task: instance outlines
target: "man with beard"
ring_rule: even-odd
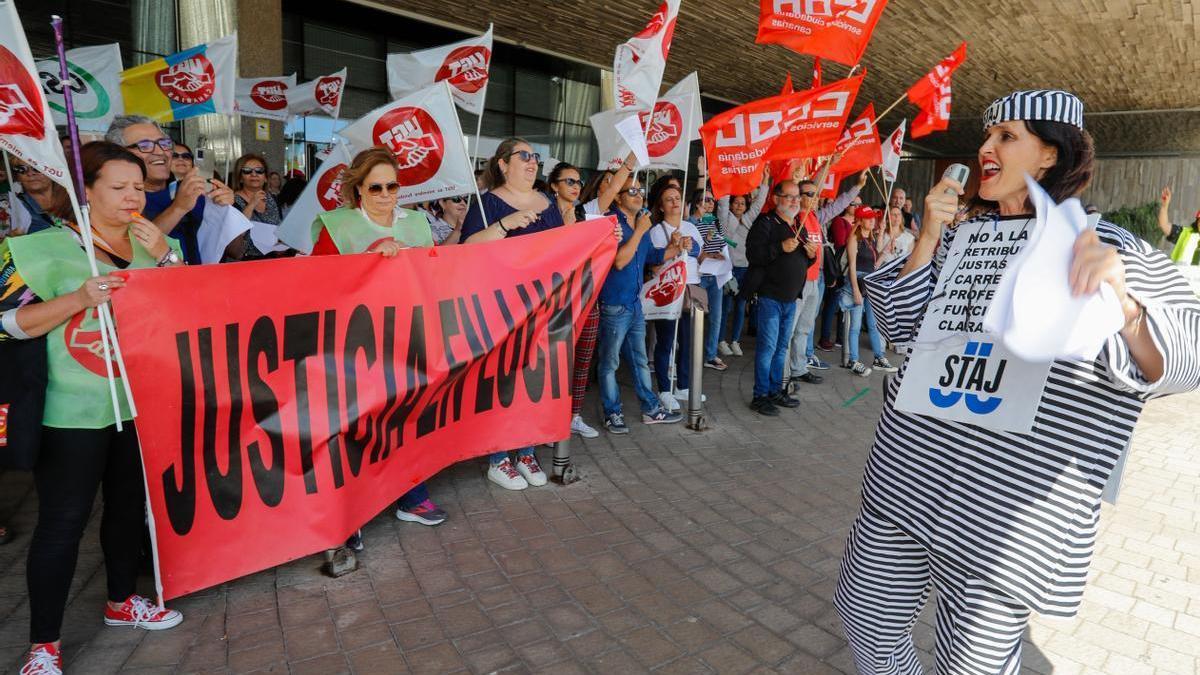
[[[783,373],[796,311],[796,301],[805,285],[808,269],[819,253],[817,244],[798,238],[794,223],[800,210],[800,184],[786,179],[774,188],[775,210],[758,216],[747,235],[746,252],[749,264],[745,293],[749,296],[756,293],[758,298],[757,319],[757,341],[755,357],[755,380],[751,408],[763,416],[779,415],[778,407],[797,408],[801,402],[787,394],[783,381]]]

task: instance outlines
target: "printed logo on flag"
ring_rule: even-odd
[[[6,403],[4,404],[0,404],[0,447],[7,447],[7,431],[8,433],[7,423],[8,413],[10,404]]]
[[[322,173],[318,181],[317,197],[322,209],[328,211],[339,207],[344,203],[341,192],[342,184],[342,175],[347,166],[343,163],[339,163],[329,170]]]
[[[287,86],[284,82],[271,80],[256,83],[249,94],[252,101],[261,108],[267,110],[283,110],[287,105],[287,99],[286,94]]]
[[[107,377],[107,369],[105,363],[103,345],[98,320],[95,313],[95,308],[90,308],[71,318],[64,332],[64,341],[70,355],[81,365],[92,373],[102,377]]]
[[[39,88],[16,55],[4,46],[0,46],[0,134],[7,134],[25,136],[40,140],[45,136],[45,122],[39,92]]]
[[[683,120],[682,115],[677,106],[667,101],[657,101],[652,116],[646,111],[639,113],[639,122],[642,128],[648,129],[646,138],[649,155],[653,157],[660,157],[668,154],[678,145],[683,127]],[[650,117],[648,128],[646,121]]]
[[[335,76],[325,76],[318,79],[315,89],[315,98],[318,104],[324,107],[337,108],[343,86],[344,78]]]
[[[444,62],[437,72],[435,78],[435,82],[445,80],[458,91],[469,94],[478,92],[487,84],[489,73],[488,67],[491,53],[487,48],[481,45],[466,45],[453,50],[448,54]]]
[[[400,166],[399,180],[402,185],[418,185],[431,179],[436,175],[441,165],[445,146],[442,133],[436,122],[425,110],[415,107],[401,107],[387,112],[378,119],[373,128],[373,136],[377,143],[391,149]]]
[[[63,81],[58,74],[40,71],[39,75],[46,91],[61,96],[67,88],[71,89],[74,112],[78,118],[91,119],[103,118],[109,114],[111,106],[108,94],[92,74],[82,67],[68,61],[68,81]],[[65,107],[50,99],[48,103],[53,110],[65,114]]]
[[[207,102],[215,94],[216,76],[212,62],[203,54],[196,54],[156,74],[155,79],[157,86],[169,100],[183,104],[197,104]]]
[[[668,24],[667,19],[669,11],[668,5],[664,2],[659,8],[643,30],[635,35],[634,38],[641,39],[648,39],[654,37],[666,25],[662,41],[662,58],[666,61],[672,43],[674,30],[678,18],[672,18]],[[632,59],[635,64],[641,59],[635,51],[632,55]]]
[[[658,307],[667,307],[679,299],[684,293],[686,286],[686,262],[681,259],[671,265],[660,274],[656,284],[645,292],[645,298],[652,301]]]

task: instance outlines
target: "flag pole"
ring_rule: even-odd
[[[832,165],[832,155],[824,157],[824,163],[815,181],[818,192],[818,198],[825,179]],[[800,232],[804,230],[804,222],[809,214],[814,210],[810,207],[802,211],[793,230],[795,239],[799,242],[800,236]]]
[[[876,118],[875,122],[877,126],[879,121],[901,103],[907,99],[907,92],[906,92],[890,105],[880,114]]]
[[[867,173],[879,194],[886,200],[886,196],[878,181],[876,179],[873,172],[868,169]]]
[[[489,75],[488,82],[484,85],[481,104],[479,112],[477,116],[477,127],[475,137],[475,144],[472,152],[470,164],[475,194],[477,198],[477,202],[481,217],[482,226],[485,228],[489,225],[485,211],[482,202],[482,197],[479,191],[478,182],[475,178],[475,174],[481,140],[482,120],[486,107],[486,97],[488,88],[490,84],[490,60],[489,63]]]
[[[227,117],[229,122],[225,163],[225,169],[221,181],[231,185],[235,182],[230,175],[233,146],[234,126],[240,126],[240,115],[233,114]]]

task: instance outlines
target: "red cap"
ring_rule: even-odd
[[[855,218],[862,219],[873,219],[879,217],[882,213],[864,205],[857,208],[854,213]]]

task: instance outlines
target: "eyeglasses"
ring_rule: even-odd
[[[266,173],[266,169],[261,167],[243,167],[240,172],[242,176],[254,174],[257,175],[263,175]]]
[[[564,178],[554,182],[566,184],[569,187],[583,186],[583,181],[573,178]]]
[[[782,201],[786,200],[788,201],[797,200],[801,199],[799,194],[788,194],[784,193],[776,195],[776,201]]]
[[[629,188],[621,191],[631,197],[645,196],[645,188],[636,187],[634,188]]]
[[[818,193],[810,191],[803,191],[805,192],[801,192],[801,195],[805,197],[812,198],[816,197]]]
[[[455,196],[446,198],[444,198],[448,201],[458,204],[466,203],[468,200],[468,198],[463,196]]]
[[[171,151],[175,146],[175,142],[170,138],[165,137],[154,140],[146,139],[124,146],[128,149],[135,149],[145,154],[150,154],[154,152],[156,147],[166,151]]]
[[[18,165],[10,167],[13,174],[19,176],[24,175],[28,173],[35,173],[37,171],[26,165]]]
[[[382,194],[386,188],[388,195],[393,195],[397,194],[400,188],[400,184],[394,181],[386,184],[372,183],[367,186],[367,191],[369,194],[377,196]]]
[[[520,157],[521,161],[526,162],[534,161],[537,162],[541,162],[541,157],[540,153],[521,150],[510,152],[508,156],[510,158],[515,155]]]
[[[193,155],[189,152],[172,152],[172,158],[174,159],[193,160]]]

